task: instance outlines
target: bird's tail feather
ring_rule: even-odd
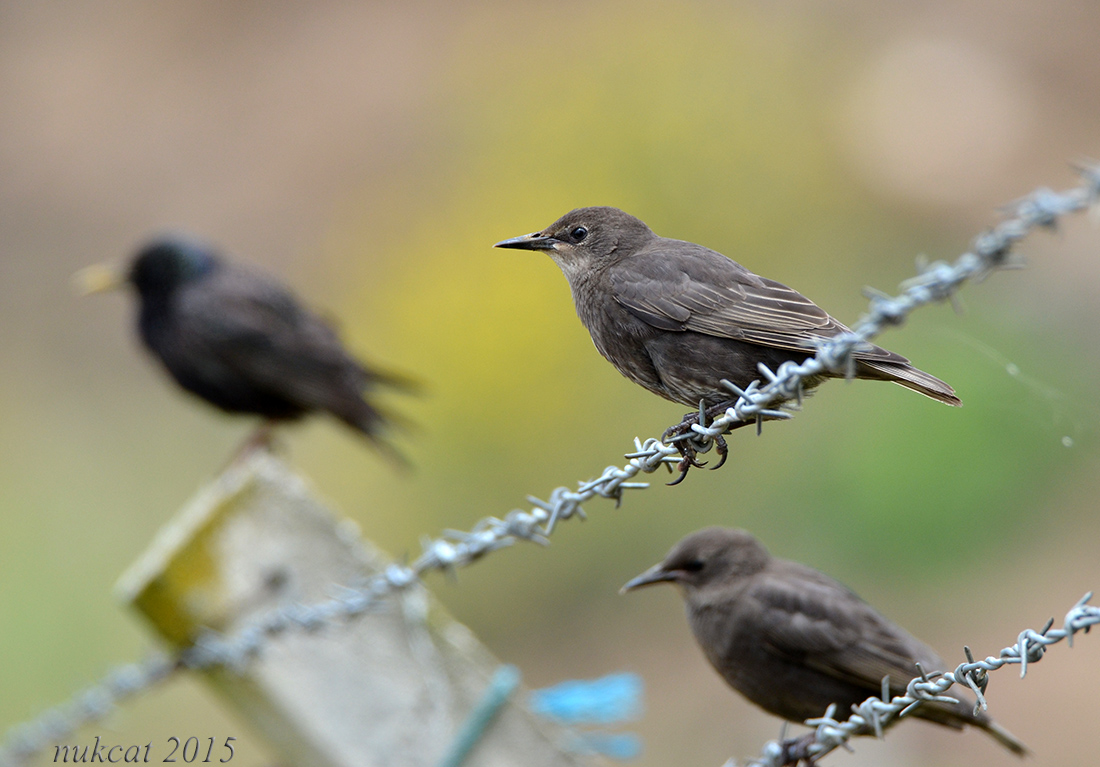
[[[910,365],[902,365],[876,361],[860,360],[860,367],[865,370],[869,368],[883,378],[943,403],[954,406],[961,406],[962,402],[955,394],[953,387],[941,380]]]
[[[1029,749],[1017,738],[994,721],[990,720],[986,720],[977,724],[981,728],[1002,745],[1013,753],[1022,757],[1030,754]]]
[[[1007,749],[1019,756],[1027,756],[1030,752],[1022,742],[1002,727],[984,712],[980,711],[974,713],[973,702],[964,695],[958,695],[959,700],[956,704],[936,703],[925,704],[914,711],[914,716],[956,729],[963,729],[967,724],[981,729]]]
[[[399,372],[379,369],[373,366],[369,370],[363,371],[366,373],[368,386],[380,384],[401,392],[412,394],[421,394],[424,390],[423,382],[412,376]]]
[[[415,429],[416,424],[408,418],[372,403],[360,400],[352,412],[344,412],[336,413],[338,418],[367,438],[380,451],[401,468],[410,468],[411,464],[404,454],[391,443],[390,436],[394,431],[410,431]]]

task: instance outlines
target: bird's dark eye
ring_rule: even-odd
[[[704,562],[700,559],[693,559],[684,563],[680,569],[689,572],[700,572],[704,567]]]
[[[582,226],[577,226],[569,233],[574,241],[579,242],[585,239],[588,234],[588,229]]]

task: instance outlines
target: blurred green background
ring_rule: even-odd
[[[659,234],[703,243],[807,294],[844,322],[860,315],[864,284],[890,290],[911,274],[917,254],[949,259],[995,219],[995,208],[1041,185],[1072,185],[1066,161],[1100,153],[1099,5],[1080,3],[925,2],[885,8],[879,3],[445,3],[420,0],[398,4],[209,2],[0,3],[0,689],[0,731],[67,697],[113,664],[138,657],[152,640],[111,597],[113,582],[177,508],[222,465],[253,424],[225,417],[175,390],[136,344],[131,297],[74,298],[68,278],[84,264],[125,258],[146,237],[167,227],[188,229],[289,282],[313,305],[338,320],[348,344],[365,358],[418,375],[430,389],[422,401],[390,401],[420,425],[402,444],[417,470],[400,475],[348,431],[324,418],[282,432],[289,458],[376,543],[395,556],[418,553],[420,537],[503,513],[619,462],[636,437],[657,436],[683,412],[628,383],[596,353],[574,313],[566,282],[549,258],[489,247],[495,241],[541,228],[575,206],[609,203],[642,217]],[[924,310],[882,342],[956,387],[966,407],[951,410],[899,388],[862,382],[827,385],[793,422],[731,437],[731,458],[722,471],[628,495],[622,508],[593,501],[587,522],[562,525],[549,549],[517,546],[428,586],[504,660],[518,664],[531,685],[634,669],[648,682],[644,764],[718,765],[731,755],[752,756],[779,725],[730,692],[701,659],[672,588],[618,597],[618,586],[658,560],[679,537],[708,523],[749,527],[778,555],[804,560],[841,579],[957,663],[963,643],[989,655],[1100,584],[1097,408],[1099,234],[1083,216],[1023,244],[1029,270],[999,274],[962,294],[963,315],[941,306]],[[1052,652],[1022,683],[1011,670],[992,678],[991,713],[1035,750],[1034,766],[1089,763],[1100,681],[1100,642],[1092,636]],[[182,679],[141,698],[92,731],[122,742],[237,735],[239,764],[268,764],[272,755],[198,682]],[[854,765],[1016,764],[988,739],[911,724],[832,762]]]

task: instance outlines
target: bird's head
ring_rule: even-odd
[[[664,582],[676,583],[689,593],[717,585],[724,586],[761,571],[770,560],[770,555],[757,539],[744,530],[718,527],[709,527],[689,535],[674,546],[663,561],[626,583],[619,593],[623,593],[648,585]]]
[[[552,257],[570,280],[582,272],[599,268],[639,249],[655,236],[644,222],[616,208],[610,207],[585,207],[571,211],[543,230],[498,242],[494,247],[545,251]]]
[[[132,285],[142,297],[169,295],[177,288],[212,272],[220,262],[212,248],[199,242],[176,236],[165,236],[152,241],[140,249],[126,269],[105,265],[95,265],[82,270],[75,275],[78,289],[84,294],[96,293],[117,288],[127,283]]]
[[[202,277],[213,271],[219,263],[216,255],[210,247],[194,241],[176,237],[165,237],[153,241],[141,249],[133,259],[126,280],[133,285],[141,295],[167,294],[179,287]]]

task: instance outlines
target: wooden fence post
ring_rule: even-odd
[[[284,764],[305,767],[439,767],[500,666],[468,629],[450,618],[423,586],[416,585],[384,600],[378,609],[318,630],[294,629],[268,641],[261,653],[241,670],[219,669],[203,672],[212,684],[279,754]],[[355,523],[337,517],[284,462],[259,451],[219,476],[172,519],[118,583],[121,597],[139,610],[166,641],[179,648],[191,642],[204,626],[230,635],[250,619],[287,603],[312,603],[331,597],[335,587],[356,583],[385,565],[385,559],[361,541]],[[576,767],[589,762],[560,748],[568,733],[534,716],[524,708],[522,693],[515,693],[481,735],[462,764],[472,767]]]

